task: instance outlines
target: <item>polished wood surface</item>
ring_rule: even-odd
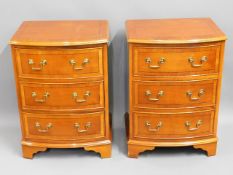
[[[138,158],[139,153],[143,152],[147,150],[153,150],[156,148],[152,146],[138,145],[137,146],[135,145],[128,144],[128,157],[133,158]]]
[[[226,36],[216,25],[210,18],[184,18],[182,19],[157,19],[135,20],[129,20],[126,22],[127,38],[129,43],[146,43],[167,44],[190,43],[197,43],[208,42],[221,41],[226,40]]]
[[[156,81],[134,81],[133,88],[132,90],[134,94],[132,98],[133,98],[133,106],[140,108],[161,108],[190,107],[194,107],[211,106],[215,104],[215,98],[214,94],[216,94],[217,88],[217,80],[206,80],[204,81],[188,81],[184,82],[180,81],[179,82],[175,81],[168,82],[168,81],[164,82]],[[161,91],[164,93],[160,96]]]
[[[148,20],[131,20],[126,23],[127,30],[129,57],[129,104],[128,141],[128,156],[135,158],[142,152],[146,150],[152,150],[157,147],[192,146],[206,151],[208,156],[215,155],[217,142],[217,130],[222,74],[223,60],[225,41],[226,37],[211,20],[206,18],[202,19],[182,19]]]
[[[112,145],[110,144],[104,144],[106,145],[94,146],[88,146],[83,148],[87,151],[93,151],[99,153],[100,153],[101,158],[107,158],[111,157],[111,153]]]
[[[79,20],[71,21],[73,20],[67,21],[24,21],[15,34],[12,38],[9,43],[12,45],[16,45],[39,46],[74,46],[81,45],[96,44],[107,43],[109,39],[109,35],[108,22],[104,20]]]
[[[31,49],[25,48],[16,48],[16,61],[18,68],[18,73],[20,77],[27,78],[51,79],[52,78],[65,78],[69,79],[72,78],[95,77],[103,77],[103,60],[102,53],[103,51],[101,47],[95,47],[91,46],[90,48],[72,49],[48,47],[42,48],[29,48]],[[41,65],[41,61],[46,61],[44,66]]]
[[[134,137],[137,139],[180,139],[209,136],[213,135],[214,130],[213,126],[214,116],[214,111],[203,111],[205,112],[182,113],[173,113],[169,114],[163,113],[136,113],[138,112],[133,113],[134,121]]]
[[[100,154],[103,159],[111,156],[111,129],[109,112],[108,97],[108,27],[106,21],[60,21],[32,22],[23,23],[10,42],[12,45],[12,55],[14,66],[19,109],[22,134],[22,149],[24,158],[32,158],[35,153],[46,150],[48,148],[83,148],[88,151],[94,151]]]
[[[22,108],[25,110],[29,109],[32,110],[63,110],[65,111],[70,110],[74,111],[77,110],[85,112],[86,110],[91,109],[97,110],[98,109],[104,109],[104,96],[103,92],[104,88],[103,80],[99,82],[87,82],[72,84],[46,84],[42,83],[38,84],[30,83],[21,83],[20,86],[22,104]],[[45,98],[46,93],[49,95]]]
[[[41,140],[50,140],[51,142],[54,140],[75,140],[76,142],[80,142],[91,141],[91,139],[103,139],[105,134],[104,125],[104,112],[96,113],[74,114],[66,114],[60,115],[46,114],[24,113],[23,116],[25,132],[25,139],[36,140],[40,139]]]
[[[23,157],[25,158],[32,159],[34,154],[38,153],[39,152],[43,152],[47,150],[47,148],[41,147],[33,147],[25,145],[22,145]]]
[[[215,59],[220,57],[220,43],[215,44],[204,45],[194,46],[180,46],[173,47],[175,46],[167,47],[165,48],[161,46],[157,46],[153,45],[153,46],[148,45],[148,46],[134,45],[134,51],[133,56],[135,57],[133,70],[135,75],[155,76],[179,74],[181,75],[200,74],[218,73],[219,59]],[[160,63],[160,60],[164,60],[164,62]],[[205,57],[206,61],[202,61]]]
[[[211,142],[213,143],[204,144],[200,144],[192,146],[197,149],[201,149],[205,151],[206,151],[207,155],[210,156],[215,156],[216,154],[217,146],[217,142]]]

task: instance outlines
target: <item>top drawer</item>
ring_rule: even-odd
[[[159,75],[190,75],[203,74],[214,73],[218,72],[218,68],[220,55],[220,45],[208,45],[210,46],[176,47],[141,47],[143,46],[138,47],[134,47],[133,54],[133,74],[136,75],[154,76]]]
[[[103,75],[103,59],[102,53],[103,51],[101,47],[99,48],[70,49],[55,48],[51,49],[28,49],[16,48],[16,64],[19,77],[26,78],[37,78],[41,79],[52,78],[77,78],[94,77],[98,77]]]

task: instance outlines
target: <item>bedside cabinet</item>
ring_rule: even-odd
[[[23,157],[28,158],[32,158],[34,154],[40,151],[44,151],[48,148],[78,148],[82,147],[88,151],[94,151],[99,153],[103,159],[111,156],[111,137],[109,113],[108,98],[108,46],[109,34],[107,21],[94,20],[92,21],[28,21],[23,23],[10,41],[14,65],[22,134],[22,145]]]
[[[129,105],[128,152],[128,157],[138,158],[138,154],[146,150],[152,150],[157,147],[167,147],[192,146],[206,151],[209,157],[216,154],[217,138],[217,129],[219,105],[221,87],[224,46],[226,37],[210,18],[200,18],[198,19],[171,19],[149,20],[130,20],[126,22],[128,46],[129,52]]]

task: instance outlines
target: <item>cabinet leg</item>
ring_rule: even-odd
[[[36,154],[36,153],[41,151],[45,151],[48,149],[44,147],[36,147],[32,146],[22,145],[22,149],[23,157],[25,158],[32,159],[34,154]]]
[[[128,157],[133,158],[138,158],[138,155],[142,152],[146,151],[147,150],[152,150],[156,148],[153,146],[148,146],[136,145],[128,144]]]
[[[110,158],[111,156],[112,149],[112,145],[111,144],[107,144],[105,145],[89,146],[83,148],[87,151],[93,151],[99,153],[100,153],[101,158]]]
[[[205,144],[196,145],[192,146],[196,149],[201,149],[205,151],[206,151],[208,156],[212,156],[216,155],[217,143],[215,142],[211,143]]]

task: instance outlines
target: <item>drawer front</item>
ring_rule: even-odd
[[[163,108],[184,107],[191,107],[206,106],[210,106],[215,104],[215,97],[217,85],[217,80],[207,80],[209,81],[204,81],[182,82],[137,82],[137,81],[133,83],[133,104],[135,107],[148,108]]]
[[[208,136],[212,135],[214,131],[213,127],[214,127],[214,111],[209,111],[207,112],[197,112],[193,113],[175,114],[166,114],[144,113],[133,113],[133,121],[134,129],[133,127],[134,137],[138,138],[153,139],[177,139],[188,138]]]
[[[105,136],[104,121],[104,112],[100,112],[98,113],[76,114],[55,115],[45,114],[39,114],[23,113],[24,127],[25,133],[25,137],[29,139],[38,139],[61,140],[80,140],[94,139],[101,138]]]
[[[149,76],[162,75],[179,75],[198,74],[217,73],[218,69],[220,54],[220,46],[210,46],[206,47],[194,47],[172,48],[140,47],[136,47],[133,52],[133,75],[145,75]]]
[[[103,76],[103,67],[102,48],[87,48],[85,49],[16,49],[16,59],[18,75],[24,78],[36,78],[40,79],[53,78],[77,78],[84,77]]]
[[[21,83],[20,85],[22,105],[22,109],[43,110],[83,110],[103,108],[104,104],[103,81],[99,82],[84,83],[70,84],[45,84]]]

